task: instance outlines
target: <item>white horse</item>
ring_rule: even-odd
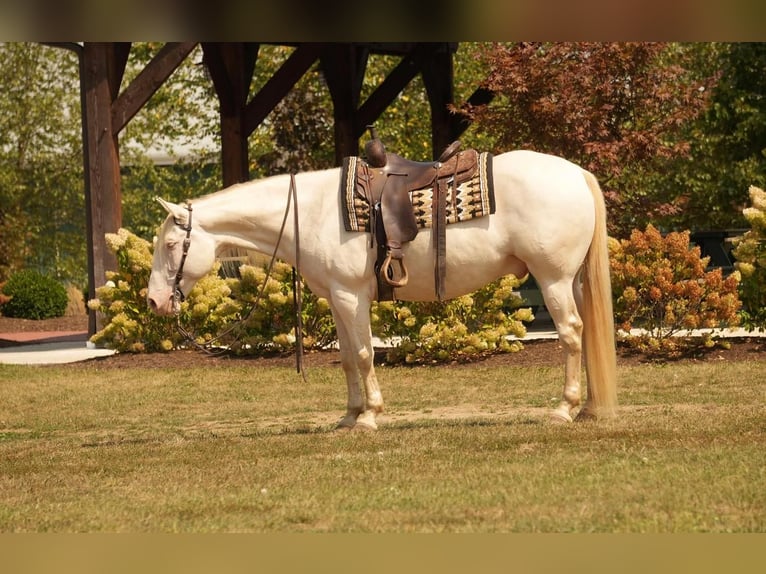
[[[511,151],[492,158],[496,209],[495,214],[449,225],[446,232],[447,246],[446,297],[451,298],[474,291],[508,273],[522,278],[528,271],[536,278],[565,352],[565,380],[562,400],[552,413],[554,420],[570,421],[581,400],[581,357],[584,351],[587,380],[587,399],[577,418],[613,415],[616,404],[616,364],[604,197],[594,175],[559,157],[527,151]],[[383,401],[374,368],[369,309],[378,292],[374,268],[376,253],[366,232],[346,232],[341,216],[339,188],[340,168],[296,174],[297,203],[300,219],[301,274],[315,295],[328,299],[337,328],[342,366],[348,386],[347,410],[338,427],[376,429],[376,417],[383,409]],[[217,253],[233,247],[270,254],[276,249],[277,258],[295,264],[297,237],[289,224],[278,242],[290,186],[290,175],[280,175],[236,185],[193,201],[193,212],[186,207],[159,200],[169,213],[156,242],[147,298],[151,310],[164,315],[175,313],[174,287],[187,295],[196,281],[212,270]],[[403,248],[410,278],[408,284],[395,290],[398,300],[434,300],[434,257],[432,229],[424,229]]]

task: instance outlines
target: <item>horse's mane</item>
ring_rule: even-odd
[[[274,181],[289,178],[290,173],[279,173],[249,180],[244,182],[239,182],[210,193],[196,197],[193,201],[200,201],[208,199],[214,196],[219,199],[224,195],[228,195],[237,191],[244,187],[259,184],[267,184]],[[328,168],[303,172],[299,172],[294,175],[298,176],[308,176],[315,174],[327,172],[341,169],[338,167]]]

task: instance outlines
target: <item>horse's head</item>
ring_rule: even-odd
[[[184,206],[157,199],[170,214],[160,228],[159,236],[155,240],[152,269],[149,281],[147,297],[148,306],[154,312],[161,315],[167,315],[178,311],[180,303],[189,293],[196,282],[210,271],[214,266],[216,251],[215,239],[194,221],[192,206],[188,204]]]

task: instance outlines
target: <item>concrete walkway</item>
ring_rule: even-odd
[[[38,343],[10,347],[0,348],[0,364],[22,364],[26,365],[45,364],[60,364],[76,362],[113,354],[114,350],[95,348],[94,344],[84,341],[73,341]]]
[[[89,342],[87,332],[71,331],[41,332],[27,331],[15,333],[0,333],[0,339],[4,343],[0,350],[0,364],[59,364],[75,362],[113,354],[113,350],[99,349]]]

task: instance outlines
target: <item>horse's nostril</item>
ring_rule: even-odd
[[[157,305],[154,299],[152,298],[148,298],[147,300],[149,308],[153,311],[157,311]]]

